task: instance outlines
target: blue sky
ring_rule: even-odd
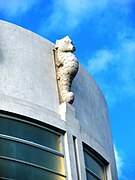
[[[134,156],[135,148],[135,104],[135,69],[134,71],[135,63],[135,0],[57,0],[0,0],[0,18],[7,21],[14,23],[30,30],[48,39],[53,42],[57,39],[64,37],[65,35],[69,35],[73,41],[77,49],[76,54],[81,64],[87,69],[97,82],[102,90],[106,99],[109,108],[113,139],[115,148],[119,177],[120,180],[135,180],[135,154]]]

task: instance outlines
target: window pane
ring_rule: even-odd
[[[89,153],[88,155],[88,153],[84,151],[84,154],[86,167],[96,174],[96,175],[102,179],[104,179],[104,167],[92,157],[91,157]]]
[[[66,180],[66,178],[50,172],[46,171],[44,171],[44,170],[29,166],[19,163],[17,163],[15,162],[2,159],[0,159],[0,179],[2,179],[1,177],[9,178],[19,180]]]
[[[87,180],[98,180],[96,178],[92,176],[89,172],[86,173],[87,176]]]
[[[17,137],[23,139],[34,142],[41,145],[46,146],[55,150],[62,152],[62,145],[60,135],[53,133],[48,130],[37,127],[27,123],[15,120],[5,117],[0,117],[0,133],[5,134],[11,136]]]
[[[4,139],[0,139],[0,156],[10,157],[16,159],[17,159],[31,163],[48,168],[52,170],[65,175],[64,164],[64,158],[46,151],[36,148],[31,146],[16,142]]]

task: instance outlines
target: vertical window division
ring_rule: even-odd
[[[77,140],[75,136],[73,136],[73,140],[74,150],[76,165],[77,175],[78,180],[80,180],[80,176],[78,162],[77,151],[77,147],[76,142]]]
[[[84,150],[84,154],[85,164],[86,172],[87,180],[107,180],[106,173],[106,168],[104,162],[103,163],[100,157],[99,159],[99,154],[98,154],[92,150],[92,152],[89,147],[88,149],[85,145]]]
[[[37,179],[66,180],[64,156],[62,145],[62,134],[50,129],[32,122],[27,121],[23,119],[19,119],[12,117],[8,116],[0,115],[0,179],[17,179],[22,180],[27,179],[31,179],[35,180]]]

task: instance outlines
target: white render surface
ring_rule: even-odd
[[[53,44],[47,40],[42,38],[39,36],[31,32],[19,27],[12,24],[7,23],[3,21],[0,21],[0,94],[9,97],[13,97],[16,99],[35,104],[39,106],[44,107],[53,111],[56,112],[58,111],[58,96],[56,84],[55,69],[53,55]]]
[[[107,168],[107,174],[108,180],[117,180],[117,174],[114,156],[114,154],[107,107],[101,91],[93,79],[81,65],[80,65],[78,73],[73,81],[71,89],[75,95],[75,99],[73,105],[66,103],[59,105],[59,101],[56,76],[53,51],[53,43],[27,30],[7,22],[0,21],[0,110],[9,111],[18,114],[27,116],[51,125],[56,127],[64,132],[64,141],[67,176],[67,180],[86,180],[85,166],[84,162],[82,142],[83,142],[90,146],[108,161],[110,165]],[[76,139],[75,140],[79,173],[77,175],[77,170],[74,150],[73,135]]]
[[[75,97],[74,104],[73,104],[76,110],[76,117],[79,121],[80,126],[80,130],[82,137],[82,141],[84,142],[101,154],[109,163],[110,161],[113,168],[115,172],[116,166],[115,163],[113,146],[112,141],[112,137],[110,127],[109,116],[107,107],[106,102],[102,93],[98,86],[94,80],[86,70],[81,66],[80,65],[79,70],[79,71],[76,77],[75,81],[73,81],[72,88],[73,93],[74,91]],[[112,180],[117,178],[113,176]],[[113,174],[112,175],[116,173],[111,173]]]

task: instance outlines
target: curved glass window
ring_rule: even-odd
[[[35,143],[48,147],[57,151],[62,152],[62,148],[61,142],[60,135],[54,132],[52,134],[52,131],[44,128],[45,127],[39,126],[36,124],[35,124],[18,119],[15,118],[15,119],[8,117],[0,117],[0,133],[3,134],[15,137],[22,139],[24,139]]]
[[[64,156],[62,148],[62,135],[56,132],[39,125],[15,118],[3,116],[0,116],[0,179],[30,179],[35,180],[39,179],[58,180],[62,180],[66,179],[65,169],[64,164]]]
[[[101,160],[96,156],[96,153],[93,154],[89,149],[85,148],[84,149],[84,156],[85,162],[86,172],[87,180],[107,180],[105,170],[105,166]]]

